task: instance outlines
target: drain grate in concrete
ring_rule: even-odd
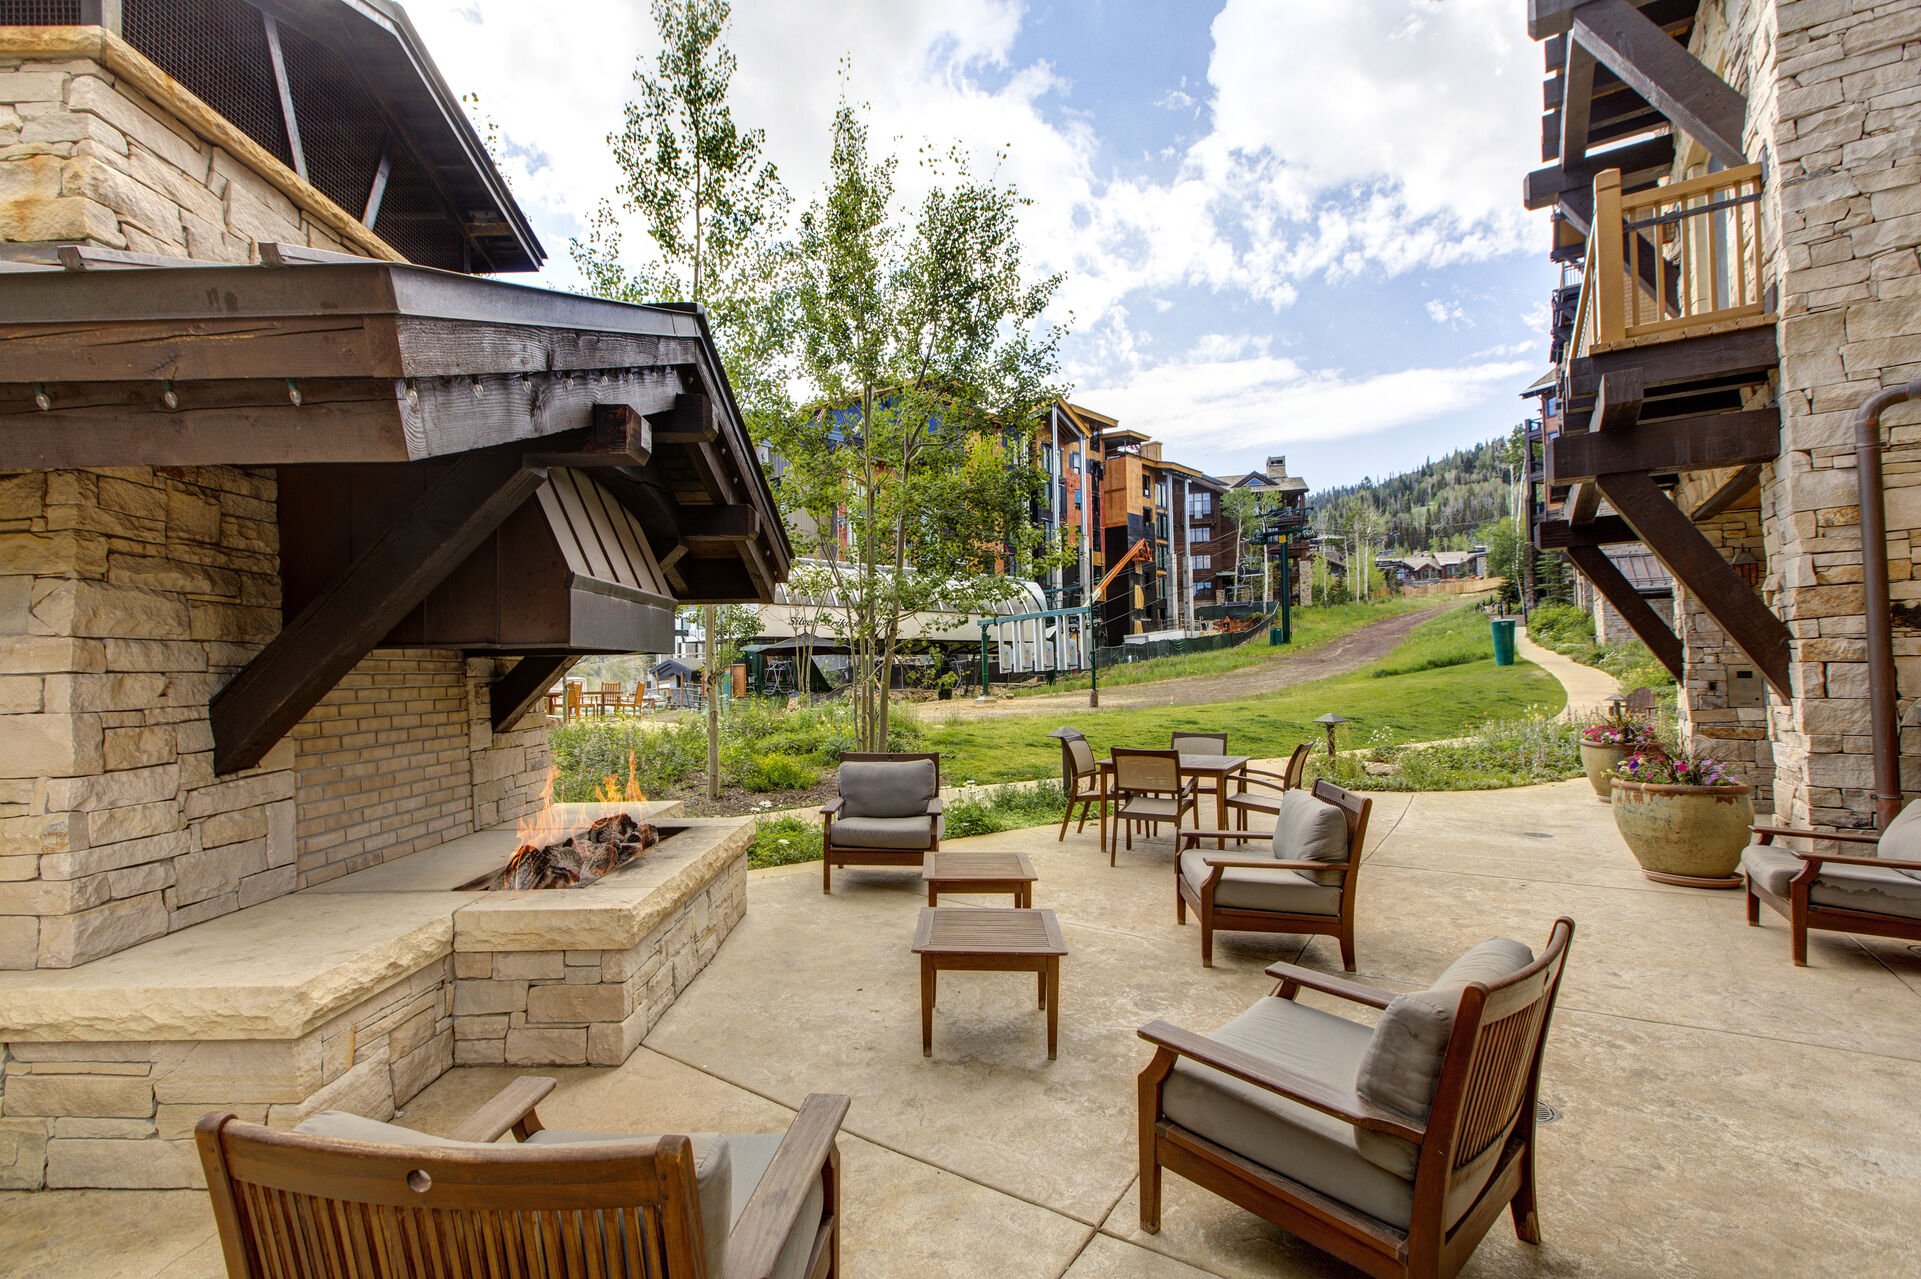
[[[1556,838],[1552,833],[1535,831],[1525,831],[1521,833],[1526,838],[1545,840],[1550,840]]]
[[[1554,1106],[1546,1102],[1537,1100],[1536,1111],[1537,1124],[1548,1124],[1558,1121],[1561,1117],[1561,1112]]]

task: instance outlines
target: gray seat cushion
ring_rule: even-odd
[[[833,821],[831,828],[833,842],[836,846],[910,851],[925,850],[930,846],[930,820],[924,813],[917,816],[895,817],[841,817]]]
[[[1395,997],[1381,1016],[1358,1068],[1356,1091],[1364,1101],[1419,1123],[1427,1119],[1463,988],[1468,982],[1496,985],[1533,962],[1533,954],[1526,945],[1503,937],[1482,942],[1455,960],[1428,989]],[[1411,1143],[1391,1135],[1363,1132],[1357,1136],[1357,1147],[1364,1157],[1399,1176],[1413,1177],[1419,1150]]]
[[[1286,869],[1251,869],[1231,868],[1224,871],[1215,891],[1214,904],[1222,908],[1335,917],[1339,915],[1342,895],[1340,887],[1319,884],[1305,875]],[[1210,854],[1205,849],[1183,852],[1180,861],[1182,875],[1197,893],[1211,872],[1203,859]],[[1212,853],[1216,856],[1244,857],[1243,852]]]
[[[1184,810],[1192,807],[1191,801],[1182,801],[1170,795],[1131,794],[1118,805],[1117,814],[1124,818],[1155,821],[1176,821]]]
[[[1279,796],[1271,848],[1276,860],[1344,863],[1348,861],[1348,834],[1345,816],[1341,809],[1314,796],[1309,791],[1297,788],[1286,791]],[[1323,885],[1340,885],[1345,871],[1334,870],[1322,872],[1307,872],[1308,877]]]
[[[1805,864],[1787,848],[1771,845],[1751,844],[1743,851],[1740,866],[1754,885],[1778,897],[1786,898],[1789,894],[1789,882],[1800,874]]]
[[[925,814],[937,791],[937,769],[932,760],[894,760],[890,761],[852,761],[841,764],[839,771],[839,790],[844,802],[843,812],[846,817],[898,818]]]
[[[1809,904],[1836,909],[1888,915],[1904,918],[1921,918],[1921,879],[1896,868],[1845,864],[1825,864],[1809,891]],[[1780,898],[1790,897],[1790,882],[1801,873],[1806,864],[1787,849],[1759,844],[1749,846],[1743,853],[1741,866],[1755,884]],[[1887,834],[1895,834],[1895,826],[1891,825]]]
[[[1182,1058],[1163,1087],[1163,1110],[1167,1119],[1239,1155],[1400,1229],[1410,1221],[1412,1184],[1361,1156],[1352,1125],[1199,1064]],[[1345,1093],[1353,1091],[1361,1058],[1372,1036],[1368,1027],[1288,1000],[1265,998],[1212,1034],[1212,1038]]]
[[[1895,868],[1848,865],[1825,865],[1810,890],[1810,904],[1838,909],[1887,915],[1921,920],[1921,880]]]

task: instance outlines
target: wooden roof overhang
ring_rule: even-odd
[[[127,255],[70,251],[70,269],[0,271],[0,469],[224,464],[278,470],[284,628],[213,700],[216,766],[222,773],[252,765],[368,651],[387,644],[531,655],[495,687],[495,724],[510,724],[576,654],[668,649],[673,605],[686,602],[771,602],[793,555],[701,313],[687,308],[631,306],[420,268],[350,259],[275,267],[126,266]],[[270,261],[299,261],[300,250],[268,252]]]

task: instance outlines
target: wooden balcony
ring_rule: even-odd
[[[1775,317],[1769,313],[1759,223],[1763,167],[1748,164],[1695,178],[1624,194],[1620,170],[1606,169],[1593,179],[1593,227],[1588,237],[1583,283],[1570,348],[1576,360],[1626,348],[1773,324]]]

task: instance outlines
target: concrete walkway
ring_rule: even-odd
[[[1533,641],[1522,627],[1517,632],[1517,651],[1519,656],[1540,666],[1551,674],[1562,684],[1567,696],[1566,716],[1571,719],[1582,718],[1605,711],[1608,699],[1622,695],[1618,679],[1603,671],[1576,662]]]
[[[1036,904],[1057,910],[1067,938],[1059,1060],[1048,1061],[1030,977],[985,973],[944,976],[931,1059],[919,1052],[917,967],[907,947],[922,898],[917,875],[843,871],[825,897],[814,864],[753,874],[746,920],[623,1067],[553,1071],[561,1086],[541,1111],[550,1126],[631,1131],[778,1131],[808,1091],[845,1091],[855,1098],[842,1140],[847,1196],[845,1274],[851,1278],[1073,1279],[1352,1274],[1259,1219],[1170,1176],[1161,1233],[1138,1230],[1134,1077],[1150,1056],[1134,1030],[1157,1017],[1205,1032],[1271,989],[1260,968],[1280,958],[1338,972],[1338,954],[1326,939],[1223,934],[1213,970],[1199,967],[1197,929],[1173,922],[1171,844],[1141,839],[1111,869],[1093,837],[1035,829],[964,842],[1029,851],[1040,873]],[[1397,990],[1424,984],[1468,945],[1495,934],[1539,945],[1561,913],[1579,922],[1542,1087],[1558,1117],[1540,1130],[1542,1247],[1518,1245],[1504,1220],[1495,1226],[1467,1272],[1480,1276],[1912,1274],[1921,1189],[1912,1102],[1921,1092],[1921,956],[1898,942],[1816,933],[1808,969],[1793,968],[1782,923],[1746,928],[1739,895],[1656,886],[1640,875],[1583,781],[1506,792],[1377,796],[1360,895],[1359,980]],[[198,1277],[221,1272],[205,1197],[197,1192],[61,1192],[0,1196],[0,1274]],[[413,1101],[401,1122],[443,1133],[516,1071],[456,1069]]]

